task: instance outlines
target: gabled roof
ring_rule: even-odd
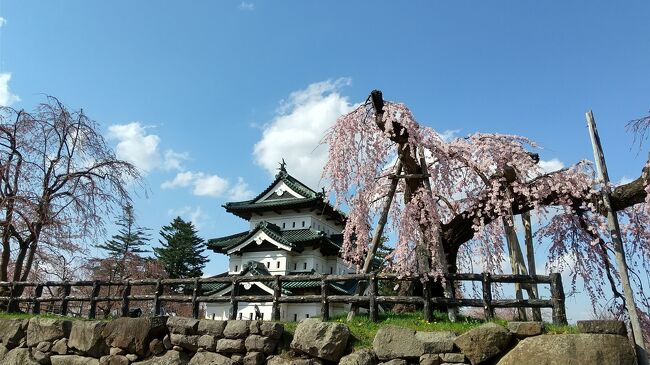
[[[249,261],[244,267],[241,273],[229,275],[225,273],[213,277],[236,276],[270,276],[270,273],[263,264],[255,261]],[[314,280],[307,280],[303,281],[298,281],[284,282],[281,284],[282,290],[282,294],[287,295],[292,295],[295,289],[320,288],[320,281]],[[349,281],[340,283],[334,282],[329,283],[331,290],[344,294],[349,295],[353,294],[356,288],[357,283],[353,281]],[[225,283],[202,284],[203,295],[212,295],[231,287],[231,284]],[[293,272],[289,275],[302,275],[306,276],[315,274],[315,270],[300,272]],[[260,283],[268,288],[273,289],[276,287],[274,282],[265,281]]]
[[[219,253],[228,253],[239,246],[243,247],[253,242],[252,238],[258,236],[258,240],[265,236],[269,238],[273,244],[288,251],[296,251],[301,252],[303,248],[286,239],[279,227],[271,223],[262,220],[251,232],[242,232],[238,234],[229,236],[222,238],[213,239],[208,241],[208,247]]]
[[[279,212],[290,209],[309,209],[317,211],[321,214],[326,215],[338,223],[343,224],[346,218],[344,214],[336,209],[326,201],[324,192],[316,192],[295,178],[288,174],[283,166],[272,183],[262,192],[252,199],[238,202],[229,202],[223,205],[226,211],[249,221],[254,213],[260,214],[271,211]],[[281,183],[300,196],[300,198],[285,192],[282,196],[276,197],[264,197],[276,189]]]
[[[301,182],[290,175],[289,175],[283,165],[277,175],[276,173],[275,179],[267,188],[254,198],[250,200],[254,202],[259,200],[274,189],[281,181],[291,189],[300,195],[306,198],[311,198],[315,197],[318,193],[313,190],[306,185]]]
[[[282,231],[278,226],[262,220],[251,232],[245,231],[232,235],[208,240],[207,247],[217,253],[227,253],[233,249],[246,243],[261,232],[265,234],[271,239],[284,246],[289,247],[288,251],[302,252],[306,246],[319,244],[336,252],[340,251],[342,240],[342,234],[327,236],[324,232],[315,230],[310,228],[295,230],[288,230]]]

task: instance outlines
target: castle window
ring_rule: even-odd
[[[295,228],[296,224],[295,220],[293,223],[292,221],[292,227]]]
[[[333,267],[330,267],[330,274],[333,274]]]
[[[292,269],[296,270],[297,268],[297,263],[294,263],[294,268]]]
[[[277,261],[276,264],[276,268],[278,268],[279,270],[280,266],[280,261]]]
[[[305,221],[302,221],[302,227],[305,227]]]
[[[242,320],[243,314],[244,313],[239,313],[239,320]]]
[[[306,261],[303,265],[303,269],[306,270],[307,269],[307,265]]]
[[[270,268],[270,262],[267,262],[266,264],[267,268]]]
[[[283,229],[286,228],[286,222],[284,222],[283,221],[282,226]]]
[[[305,317],[308,318],[311,316],[307,313],[306,315],[305,313]]]
[[[237,272],[238,270],[238,265],[235,265],[235,267],[234,271]]]
[[[297,321],[297,314],[294,314],[293,322],[294,320],[294,322]]]

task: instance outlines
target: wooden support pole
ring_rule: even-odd
[[[63,286],[63,294],[61,308],[61,315],[66,316],[68,315],[69,303],[69,297],[71,293],[71,285],[70,283],[66,281]]]
[[[100,283],[98,280],[94,280],[90,296],[90,304],[89,313],[88,315],[89,319],[95,319],[96,317],[96,312],[97,302],[96,298],[99,296],[100,290]]]
[[[329,309],[329,302],[327,297],[328,295],[328,287],[329,285],[325,279],[326,279],[326,275],[325,274],[321,280],[321,317],[322,321],[328,321],[330,316]]]
[[[423,308],[425,321],[429,322],[429,323],[434,321],[432,305],[431,300],[432,282],[430,278],[426,278],[426,281],[422,282],[423,288],[423,295],[424,303]]]
[[[371,322],[376,322],[379,320],[378,315],[378,306],[376,300],[378,293],[378,287],[377,276],[373,271],[370,278],[369,303],[369,318]]]
[[[231,307],[231,311],[229,319],[232,320],[236,320],[237,318],[238,306],[238,302],[236,298],[238,291],[239,284],[237,280],[233,278],[232,283],[231,294],[230,303]]]
[[[613,209],[610,197],[611,190],[609,177],[605,161],[604,154],[592,111],[586,112],[586,117],[592,144],[595,162],[599,179],[602,184],[602,202],[607,212],[608,229],[612,240],[617,265],[625,300],[625,305],[630,321],[637,360],[640,365],[648,365],[649,361],[647,351],[645,346],[642,329],[629,277],[628,269],[617,215]]]
[[[551,292],[553,305],[552,314],[552,319],[554,324],[559,325],[566,325],[567,321],[565,307],[565,295],[562,282],[561,275],[558,273],[551,273]]]
[[[192,316],[194,319],[198,319],[199,315],[199,305],[200,303],[197,298],[200,294],[201,287],[201,283],[199,282],[199,278],[195,278],[194,281],[193,291],[192,296]]]
[[[274,279],[274,284],[275,282],[274,289],[272,307],[272,319],[275,321],[281,321],[280,302],[279,302],[281,295],[281,287],[282,283],[278,275]]]
[[[32,310],[32,313],[37,315],[40,314],[40,305],[41,307],[40,299],[42,295],[44,286],[42,285],[44,284],[38,284],[35,289],[35,293],[34,302]]]
[[[484,316],[486,321],[491,321],[494,317],[494,309],[492,305],[492,294],[491,275],[490,273],[484,272],[482,275],[482,282],[483,300]]]
[[[125,283],[122,293],[121,315],[123,317],[128,317],[129,315],[129,309],[130,301],[129,297],[131,292],[131,283],[128,279]]]
[[[521,215],[522,222],[524,229],[524,233],[528,270],[529,275],[536,275],[536,266],[534,252],[534,244],[533,240],[531,219],[530,212],[526,212]],[[531,284],[529,288],[529,299],[539,299],[538,287],[537,284]],[[541,310],[540,308],[532,308],[533,321],[542,321]]]
[[[155,315],[158,316],[162,314],[162,307],[160,297],[163,293],[163,285],[160,279],[157,279],[155,289],[153,302],[154,312]]]

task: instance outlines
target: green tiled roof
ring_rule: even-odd
[[[289,240],[285,235],[288,231],[281,231],[280,228],[273,224],[262,220],[256,227],[256,228],[249,232],[241,232],[234,235],[218,238],[208,240],[207,247],[218,253],[222,253],[240,244],[249,239],[260,231],[263,232],[273,239],[282,244],[290,247],[292,251],[302,251],[303,248],[295,245],[293,241]]]
[[[252,199],[244,201],[234,202],[229,202],[223,205],[227,211],[247,220],[250,220],[253,212],[257,212],[280,211],[288,209],[303,209],[305,208],[317,210],[333,218],[340,223],[344,223],[345,219],[345,215],[341,212],[325,201],[324,194],[313,190],[287,173],[285,169],[281,169],[272,183],[262,192]],[[275,185],[280,182],[284,182],[290,189],[305,197],[300,199],[295,197],[278,199],[272,199],[256,202],[272,190]]]
[[[281,285],[283,294],[288,295],[293,295],[292,289],[297,289],[320,288],[321,284],[318,280],[306,280],[304,281],[299,281],[283,282]],[[271,275],[264,265],[258,262],[251,261],[244,266],[244,270],[240,273],[235,275],[221,274],[214,277],[253,275],[251,276],[267,276]],[[358,283],[351,281],[339,283],[334,282],[330,283],[330,289],[345,294],[353,294],[357,284]],[[231,284],[223,283],[202,284],[203,295],[211,295],[228,288]],[[294,272],[293,275],[312,275],[316,272],[312,270],[303,272]],[[263,284],[274,290],[275,282],[263,282]]]
[[[316,197],[317,193],[313,190],[304,184],[287,173],[287,172],[283,167],[276,175],[275,180],[263,191],[250,201],[255,201],[259,199],[268,193],[278,182],[282,181],[289,187],[301,195],[307,198],[311,198]]]
[[[225,253],[230,249],[242,243],[259,232],[262,231],[270,237],[278,242],[290,247],[292,251],[296,251],[301,252],[304,248],[304,244],[311,243],[321,242],[330,246],[337,251],[341,249],[342,237],[340,234],[328,236],[323,232],[310,228],[295,230],[287,230],[283,231],[275,225],[262,220],[252,231],[245,231],[232,235],[208,240],[207,247],[218,253]]]

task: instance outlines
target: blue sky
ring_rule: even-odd
[[[286,158],[291,174],[317,185],[325,150],[316,146],[327,126],[376,87],[382,90],[386,99],[408,103],[421,123],[443,132],[465,135],[476,131],[521,134],[540,142],[542,158],[557,167],[593,157],[583,114],[593,108],[614,182],[638,176],[645,156],[631,146],[633,137],[624,130],[626,121],[649,113],[650,33],[647,28],[650,5],[647,1],[498,1],[321,2],[311,1],[58,1],[2,0],[0,7],[0,103],[30,110],[48,94],[59,98],[72,108],[81,108],[100,124],[117,153],[145,169],[149,195],[136,199],[135,208],[141,224],[157,231],[177,214],[194,219],[205,239],[244,230],[247,223],[224,212],[220,204],[261,191],[270,181],[279,156]],[[225,270],[225,259],[211,253],[208,274]]]

